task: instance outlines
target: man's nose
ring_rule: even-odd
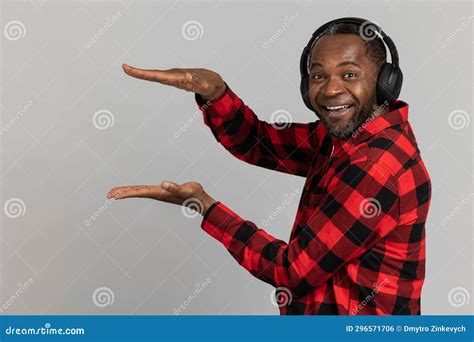
[[[327,97],[333,97],[340,94],[344,92],[344,90],[341,83],[341,80],[334,77],[329,77],[325,83],[322,90],[323,95]]]

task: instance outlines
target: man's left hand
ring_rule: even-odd
[[[187,182],[180,185],[170,181],[164,181],[159,185],[138,185],[114,187],[107,193],[107,198],[121,199],[137,197],[142,198],[147,198],[179,205],[184,205],[197,211],[202,215],[204,215],[209,207],[216,201],[205,192],[201,184],[196,182]]]

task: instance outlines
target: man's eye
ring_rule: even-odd
[[[357,74],[356,74],[352,72],[349,72],[345,74],[344,77],[347,78],[352,78],[357,77]]]
[[[314,74],[312,78],[318,80],[322,79],[324,76],[320,74]]]

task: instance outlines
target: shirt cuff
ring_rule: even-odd
[[[230,88],[228,87],[227,83],[223,82],[225,83],[225,92],[224,90],[223,94],[219,95],[219,97],[211,101],[212,100],[207,100],[203,99],[201,95],[197,93],[195,93],[195,99],[197,103],[200,107],[206,104],[206,103],[211,104],[219,101],[225,96],[227,92]]]
[[[202,220],[201,227],[204,231],[219,241],[223,242],[225,244],[226,237],[229,238],[234,235],[234,230],[238,229],[243,219],[234,212],[220,201],[216,201],[210,206],[204,215]]]

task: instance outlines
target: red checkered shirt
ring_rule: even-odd
[[[204,215],[201,225],[202,229],[223,244],[237,262],[253,275],[275,287],[275,300],[282,315],[304,314],[309,315],[393,315],[398,314],[419,315],[421,291],[425,275],[425,226],[431,198],[431,183],[408,118],[408,104],[397,99],[389,104],[389,112],[363,124],[345,141],[330,136],[320,120],[308,123],[273,124],[258,119],[254,112],[226,85],[226,92],[213,102],[206,102],[196,93],[195,99],[204,116],[204,121],[220,144],[237,158],[254,165],[306,178],[295,220],[288,243],[269,234],[254,223],[241,217],[220,201],[213,203]]]

